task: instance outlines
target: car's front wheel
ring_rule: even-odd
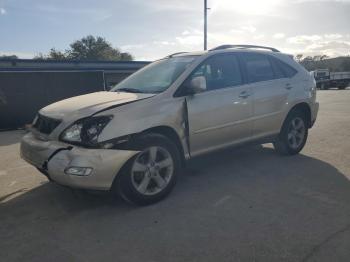
[[[304,147],[307,140],[308,134],[308,127],[305,114],[301,111],[297,110],[293,110],[295,111],[290,112],[286,119],[284,123],[281,131],[278,137],[274,143],[274,147],[276,150],[278,152],[285,155],[293,155],[299,153]]]
[[[118,175],[115,188],[121,197],[126,200],[135,204],[142,205],[152,204],[161,200],[169,194],[175,185],[176,177],[180,167],[180,161],[178,149],[174,143],[162,135],[156,134],[148,134],[138,139],[136,147],[141,152],[128,161],[128,162]]]

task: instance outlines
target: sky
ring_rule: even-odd
[[[70,43],[87,35],[102,36],[116,47],[125,52],[129,52],[138,60],[153,60],[163,57],[168,54],[183,51],[194,51],[203,49],[203,0],[54,0],[0,0],[0,55],[6,55],[15,54],[21,58],[31,58],[40,53],[46,53],[53,47],[59,50],[66,50]],[[212,9],[208,11],[208,48],[224,44],[254,44],[272,46],[284,52],[292,54],[340,56],[350,55],[350,0],[208,0],[208,6]]]

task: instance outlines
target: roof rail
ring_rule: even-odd
[[[176,55],[187,53],[188,52],[176,52],[178,53],[174,53],[167,56],[164,58],[171,58],[175,56]]]
[[[256,49],[265,49],[269,50],[273,52],[280,52],[280,51],[274,48],[270,47],[261,46],[253,45],[223,45],[210,49],[210,51],[220,50],[232,48],[239,48]]]

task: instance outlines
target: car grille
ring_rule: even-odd
[[[51,118],[38,114],[37,119],[34,124],[33,127],[41,133],[46,134],[50,134],[61,122],[61,120],[59,120]]]

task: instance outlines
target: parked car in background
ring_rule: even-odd
[[[318,69],[310,72],[311,74],[315,79],[317,84],[317,88],[324,90],[331,88],[333,88],[344,89],[350,85],[350,72],[331,72],[327,69]]]
[[[185,161],[202,154],[248,142],[264,143],[271,142],[279,153],[290,155],[298,154],[305,145],[308,135],[308,129],[312,127],[316,119],[319,105],[316,101],[316,82],[307,71],[290,57],[273,48],[242,45],[223,45],[206,52],[178,53],[156,61],[135,73],[116,86],[109,92],[98,92],[67,99],[48,106],[40,110],[29,133],[24,136],[21,143],[21,154],[24,159],[36,167],[51,180],[66,186],[88,189],[111,190],[131,202],[142,205],[156,202],[168,195],[174,186],[179,172]]]

